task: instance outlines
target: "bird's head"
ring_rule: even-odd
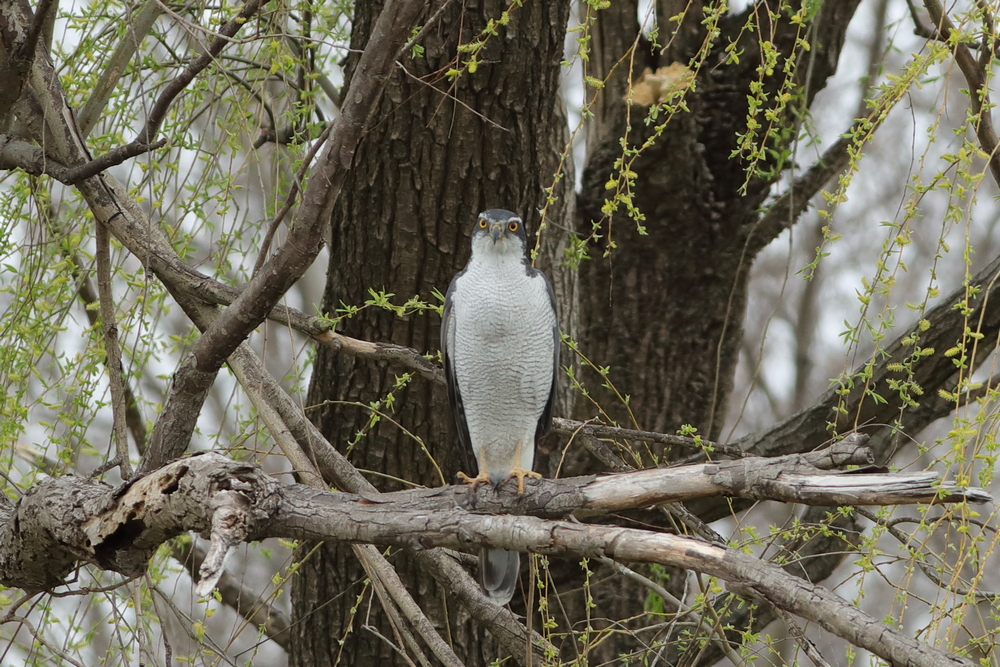
[[[522,219],[516,214],[510,211],[501,209],[491,209],[481,213],[476,221],[472,235],[472,245],[473,253],[483,255],[505,255],[509,254],[523,257],[527,246],[527,238]]]

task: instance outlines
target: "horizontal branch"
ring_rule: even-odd
[[[162,147],[167,143],[163,138],[151,144],[129,144],[120,146],[85,163],[71,168],[56,161],[47,155],[41,147],[19,140],[8,134],[2,134],[0,138],[0,170],[20,169],[35,176],[47,175],[64,184],[71,185],[96,175],[131,158]]]
[[[748,457],[743,459],[605,475],[526,481],[526,492],[518,495],[512,483],[495,490],[487,484],[474,489],[464,485],[376,494],[338,493],[328,506],[358,522],[377,521],[385,512],[436,513],[457,509],[477,513],[529,515],[541,518],[562,518],[572,514],[593,515],[711,496],[730,496],[827,506],[991,501],[991,496],[980,489],[958,487],[929,472],[907,474],[855,471],[828,474],[824,469],[868,464],[872,456],[859,433],[822,451],[771,458]],[[222,478],[206,477],[205,484],[241,491],[254,485],[241,479],[260,475],[253,466],[234,463],[216,454],[193,456],[154,472],[117,491],[113,499],[87,504],[93,497],[111,494],[108,486],[71,476],[48,481],[29,490],[17,511],[21,526],[33,526],[36,516],[23,513],[37,504],[48,507],[54,502],[90,517],[108,515],[102,519],[88,519],[84,529],[91,552],[88,556],[71,549],[64,566],[41,564],[37,557],[17,557],[15,565],[0,565],[0,578],[14,585],[35,589],[56,586],[80,558],[131,576],[142,571],[152,551],[163,541],[184,530],[204,531],[209,524],[183,522],[183,529],[153,531],[152,537],[137,540],[130,527],[128,558],[114,552],[122,531],[138,512],[176,514],[174,509],[155,509],[151,498],[162,492],[168,502],[180,479],[195,469],[220,467]],[[0,562],[7,554],[19,552],[18,542],[31,541],[49,552],[61,544],[77,544],[80,534],[65,531],[62,517],[43,517],[44,539],[37,541],[23,528],[13,543],[0,541]],[[120,508],[108,514],[104,508],[113,502]],[[204,493],[204,489],[187,489],[187,493]],[[71,517],[65,520],[67,527],[79,519]],[[266,493],[275,492],[271,483]]]
[[[555,479],[525,480],[526,493],[517,494],[515,484],[506,484],[495,490],[488,485],[481,485],[473,492],[465,485],[382,493],[377,496],[341,494],[342,501],[360,503],[359,516],[364,516],[367,507],[379,508],[385,504],[415,512],[435,512],[456,508],[482,513],[528,515],[544,518],[560,518],[572,515],[593,515],[708,497],[738,497],[756,500],[771,500],[819,506],[866,505],[890,505],[947,502],[988,502],[993,498],[981,489],[960,487],[944,481],[934,472],[905,473],[887,473],[871,466],[872,453],[864,444],[868,438],[860,434],[854,434],[843,441],[821,451],[770,458],[748,457],[735,461],[715,462],[602,475]],[[869,466],[865,469],[828,473],[827,469],[859,465]]]
[[[685,537],[629,528],[518,516],[479,515],[454,506],[432,512],[411,509],[400,503],[377,501],[295,485],[281,487],[258,468],[211,453],[183,458],[117,490],[97,482],[69,476],[45,480],[27,492],[16,507],[0,506],[0,584],[43,590],[59,584],[80,559],[130,576],[141,572],[160,543],[186,530],[211,531],[211,545],[201,572],[203,583],[218,581],[225,555],[237,542],[275,537],[367,543],[422,549],[444,547],[468,551],[484,546],[577,558],[610,558],[622,561],[656,563],[700,572],[726,581],[731,592],[768,603],[806,619],[891,662],[915,667],[970,666],[968,661],[941,652],[879,622],[831,592],[739,551]],[[623,496],[631,485],[618,483]]]
[[[696,571],[727,581],[731,591],[754,600],[759,599],[811,621],[830,632],[893,663],[915,667],[946,667],[953,664],[971,667],[972,663],[921,643],[871,617],[823,587],[805,581],[738,550],[704,543],[692,538],[627,528],[540,519],[532,517],[474,515],[458,509],[436,513],[386,511],[381,522],[359,521],[352,517],[332,517],[327,509],[335,494],[321,494],[302,487],[282,487],[278,512],[272,524],[273,530],[291,538],[328,539],[335,535],[339,539],[428,548],[441,546],[466,550],[486,545],[512,550],[576,558],[610,558],[621,561],[654,563]]]

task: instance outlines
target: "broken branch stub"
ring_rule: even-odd
[[[226,557],[236,545],[248,539],[256,523],[266,521],[276,509],[277,482],[253,466],[236,462],[214,452],[183,458],[130,483],[116,488],[81,477],[67,476],[45,480],[28,491],[14,507],[0,508],[0,583],[30,590],[45,590],[60,585],[81,560],[130,577],[144,572],[150,558],[163,542],[189,529],[210,536],[211,547],[199,574],[209,591],[221,574]]]

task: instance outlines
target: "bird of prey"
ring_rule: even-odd
[[[460,475],[475,486],[486,481],[498,486],[511,478],[517,478],[519,493],[523,492],[523,476],[542,477],[532,470],[536,440],[549,431],[559,356],[559,335],[553,290],[544,274],[533,268],[526,255],[527,239],[522,219],[509,210],[491,209],[480,214],[472,230],[472,254],[466,267],[454,277],[446,294],[441,333],[441,345],[449,396],[461,443],[475,455],[479,474],[473,479]],[[519,553],[485,548],[480,553],[480,581],[484,590],[497,604],[504,605],[513,597],[519,570]]]

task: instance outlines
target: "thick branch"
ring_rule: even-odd
[[[373,497],[363,493],[355,497],[356,501],[379,506],[386,503],[415,512],[436,512],[458,507],[482,513],[529,515],[546,518],[599,514],[709,497],[738,497],[756,500],[770,500],[820,506],[865,505],[889,505],[942,502],[989,502],[993,497],[978,488],[967,489],[944,482],[933,472],[900,474],[857,470],[825,474],[824,469],[871,464],[873,454],[864,444],[868,437],[857,434],[825,450],[772,458],[747,457],[740,460],[651,469],[607,475],[525,481],[527,493],[517,494],[515,484],[503,485],[496,491],[484,484],[473,493],[464,485],[383,493]]]
[[[465,549],[483,545],[550,555],[592,558],[607,557],[625,561],[654,563],[693,570],[725,580],[733,592],[755,599],[759,598],[817,624],[823,628],[898,665],[938,667],[973,664],[963,659],[945,654],[877,621],[831,592],[789,574],[740,551],[706,544],[690,538],[624,528],[544,520],[528,517],[471,515],[459,510],[435,513],[388,512],[383,522],[359,521],[352,517],[332,517],[326,512],[329,493],[320,498],[302,487],[283,487],[274,526],[288,537],[327,539],[334,533],[342,539],[425,547],[438,546]]]
[[[732,592],[766,602],[806,619],[895,664],[917,666],[972,665],[967,661],[945,654],[880,623],[832,593],[741,552],[689,538],[634,529],[548,520],[531,517],[479,515],[455,508],[433,512],[415,511],[392,503],[374,502],[296,485],[281,487],[258,469],[212,453],[181,459],[119,490],[74,477],[50,478],[27,492],[16,508],[3,507],[0,531],[0,583],[43,589],[59,584],[80,559],[129,575],[142,572],[157,545],[185,530],[211,531],[212,543],[201,575],[215,581],[222,565],[213,555],[226,551],[234,541],[280,537],[394,545],[419,549],[441,546],[466,550],[486,546],[553,555],[658,563],[697,571],[726,580]]]

